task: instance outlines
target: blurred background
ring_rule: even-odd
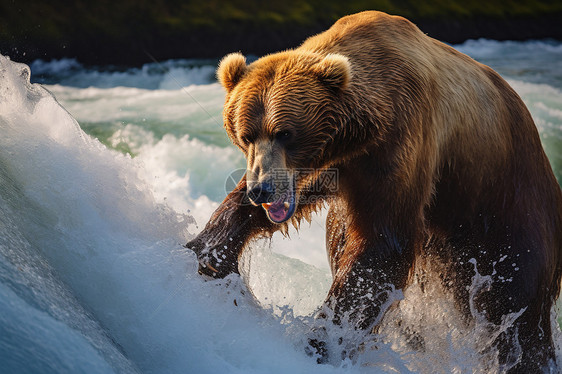
[[[217,58],[234,51],[258,55],[296,46],[306,38],[327,28],[340,17],[364,10],[378,10],[408,18],[431,36],[449,43],[460,43],[468,39],[520,40],[549,38],[562,39],[562,0],[436,0],[430,1],[408,0],[295,0],[275,1],[253,0],[208,0],[204,1],[186,0],[102,0],[92,1],[80,0],[71,2],[59,0],[0,0],[0,53],[22,62],[68,57],[89,65],[118,64],[130,66],[143,64],[153,59],[162,60],[184,58]]]

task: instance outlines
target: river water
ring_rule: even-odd
[[[371,344],[355,361],[345,360],[322,366],[304,354],[305,333],[313,322],[310,316],[322,302],[330,286],[330,273],[324,247],[324,214],[316,216],[310,226],[291,233],[291,241],[276,235],[273,240],[254,243],[244,259],[245,282],[234,276],[222,281],[205,282],[197,274],[196,258],[181,246],[200,230],[233,184],[231,175],[246,165],[242,154],[229,143],[220,118],[225,93],[213,77],[217,61],[177,60],[150,63],[139,68],[85,67],[75,60],[35,61],[29,68],[0,56],[0,365],[5,373],[302,373],[419,372],[464,373],[498,371],[494,356],[484,357],[478,353],[478,336],[457,326],[454,308],[436,290],[433,300],[421,296],[415,286],[406,292],[398,314],[409,326],[417,326],[426,342],[425,352],[413,349],[403,329],[394,326],[390,317],[375,350]],[[454,47],[497,70],[521,96],[532,113],[557,178],[562,181],[562,44],[548,41],[504,42],[478,39]]]

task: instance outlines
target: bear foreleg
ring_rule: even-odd
[[[246,177],[244,176],[233,191],[228,195],[213,214],[203,230],[193,239],[184,246],[194,251],[199,261],[199,273],[214,278],[223,278],[232,273],[238,273],[238,260],[245,246],[249,240],[261,233],[271,233],[277,230],[278,226],[268,220],[262,208],[252,205],[249,201],[246,194]]]

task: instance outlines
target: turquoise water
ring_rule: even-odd
[[[139,68],[125,70],[85,68],[73,59],[46,63],[38,60],[31,66],[34,73],[33,81],[46,84],[65,108],[77,119],[84,130],[107,145],[135,155],[142,140],[115,142],[116,133],[128,126],[137,126],[139,131],[147,131],[152,141],[161,139],[165,135],[172,135],[178,139],[186,135],[212,146],[232,148],[222,127],[221,113],[223,100],[222,90],[214,81],[214,67],[217,61],[209,60],[175,60],[151,63]],[[477,40],[455,46],[458,50],[495,69],[512,85],[524,100],[533,115],[547,152],[559,181],[562,174],[562,114],[562,99],[560,93],[562,89],[562,44],[553,41],[501,42],[490,40]],[[242,160],[236,165],[244,165]]]
[[[5,372],[80,373],[142,372],[151,373],[306,373],[419,372],[466,373],[495,367],[495,357],[478,355],[479,330],[486,330],[486,324],[477,325],[474,331],[463,331],[452,306],[436,289],[428,299],[414,286],[407,290],[397,314],[389,316],[383,332],[386,340],[377,343],[377,350],[366,349],[356,362],[343,361],[332,365],[318,365],[303,353],[311,313],[320,305],[331,283],[324,247],[323,213],[289,240],[279,237],[254,244],[243,262],[245,283],[235,276],[223,282],[203,282],[196,273],[197,261],[181,245],[199,231],[225,195],[225,182],[231,172],[246,165],[241,153],[230,144],[222,127],[223,89],[214,81],[214,61],[165,61],[133,69],[87,68],[72,60],[32,63],[30,80],[41,83],[56,99],[38,85],[29,84],[27,68],[0,57],[0,329],[0,361]],[[507,79],[529,107],[558,180],[562,180],[562,44],[550,42],[501,42],[480,40],[455,47],[495,69]],[[402,330],[394,325],[393,317],[421,331],[427,343],[426,352],[412,351]],[[247,286],[258,299],[254,303]]]

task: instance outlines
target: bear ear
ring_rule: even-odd
[[[347,57],[339,54],[329,54],[317,64],[313,66],[313,70],[319,79],[328,85],[333,88],[346,89],[351,79],[351,65]]]
[[[240,53],[231,53],[223,58],[219,64],[217,71],[217,77],[220,82],[225,89],[229,92],[235,87],[242,77],[246,71],[247,67],[246,62],[246,58]]]

